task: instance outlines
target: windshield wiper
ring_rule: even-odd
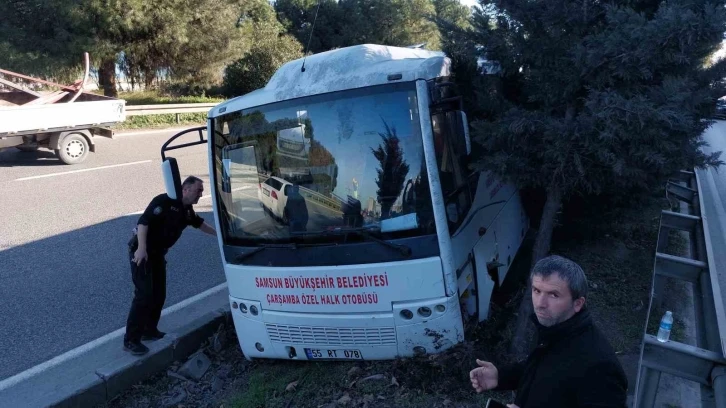
[[[240,263],[249,257],[269,248],[275,248],[296,249],[298,246],[294,243],[290,244],[261,244],[257,247],[249,251],[239,255],[235,257],[235,262]]]
[[[397,251],[406,257],[411,256],[412,252],[411,248],[409,246],[401,244],[395,244],[385,240],[376,237],[370,234],[371,229],[362,228],[358,229],[347,229],[340,231],[345,233],[346,240],[348,233],[355,233],[362,237],[372,241],[377,242],[383,245],[393,249]]]
[[[358,228],[342,229],[311,232],[299,232],[290,234],[293,236],[320,236],[343,235],[345,241],[350,233],[354,233],[363,238],[371,241],[376,242],[395,250],[404,256],[409,257],[412,253],[411,248],[405,245],[392,243],[388,241],[378,238],[369,233],[372,231],[380,231],[380,229],[368,228],[362,227],[364,228]],[[339,245],[337,242],[331,245]]]

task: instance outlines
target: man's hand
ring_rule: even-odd
[[[513,404],[507,404],[507,407],[510,408],[520,408],[517,405]]]
[[[147,260],[148,257],[145,248],[140,247],[135,251],[133,259],[132,257],[132,262],[134,262],[139,266],[143,260]]]
[[[477,359],[476,363],[480,366],[470,371],[470,379],[473,387],[478,394],[486,390],[490,390],[497,387],[498,383],[498,370],[492,363],[483,361]]]
[[[210,225],[205,221],[200,227],[200,230],[210,235],[215,236],[216,236],[216,230]]]

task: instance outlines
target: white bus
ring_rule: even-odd
[[[210,187],[233,319],[243,353],[248,359],[265,358],[309,360],[324,359],[389,359],[443,351],[464,340],[464,319],[487,320],[491,295],[502,283],[530,225],[517,189],[488,174],[470,170],[471,144],[462,102],[450,80],[450,61],[442,52],[374,45],[360,45],[317,54],[301,59],[284,64],[263,88],[220,104],[209,112],[205,141],[202,128],[190,129],[199,132],[199,141],[170,147],[175,135],[161,148],[168,195],[179,195],[180,181],[175,159],[166,156],[166,151],[208,142]],[[259,190],[269,177],[286,180],[284,220],[260,210]],[[304,155],[282,154],[280,136],[294,134],[304,147]],[[309,176],[284,179],[296,170]]]

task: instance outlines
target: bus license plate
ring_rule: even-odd
[[[362,360],[363,359],[362,355],[359,350],[345,349],[318,349],[304,348],[305,352],[308,359],[358,359]]]

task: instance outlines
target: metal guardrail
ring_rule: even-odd
[[[669,181],[666,187],[667,194],[686,204],[687,212],[675,211],[662,211],[655,257],[652,290],[640,356],[633,408],[654,408],[662,372],[699,383],[701,387],[701,407],[726,408],[726,343],[724,334],[726,325],[719,273],[726,274],[726,252],[723,245],[725,231],[720,226],[726,222],[723,214],[718,214],[713,211],[718,196],[703,195],[705,172],[698,170],[694,172],[681,171],[679,180]],[[671,340],[661,342],[647,332],[653,306],[659,307],[663,302],[666,279],[679,279],[693,284],[696,337],[696,346]],[[665,254],[670,231],[686,231],[689,236],[691,258]],[[693,401],[693,406],[699,406],[697,401]],[[658,320],[662,316],[652,316]]]
[[[147,105],[127,105],[125,109],[127,116],[151,115],[160,114],[173,114],[190,113],[207,112],[220,103],[190,103],[188,104],[169,104]]]
[[[298,190],[303,197],[309,200],[314,201],[335,211],[342,212],[342,201],[327,196],[317,192],[313,190],[308,189],[302,186],[298,186]],[[264,182],[267,178],[271,177],[268,174],[258,173],[258,177],[260,178],[260,182]]]
[[[338,212],[342,211],[342,202],[331,198],[319,193],[301,186],[297,186],[299,187],[300,194],[304,196],[305,198],[316,202]]]

